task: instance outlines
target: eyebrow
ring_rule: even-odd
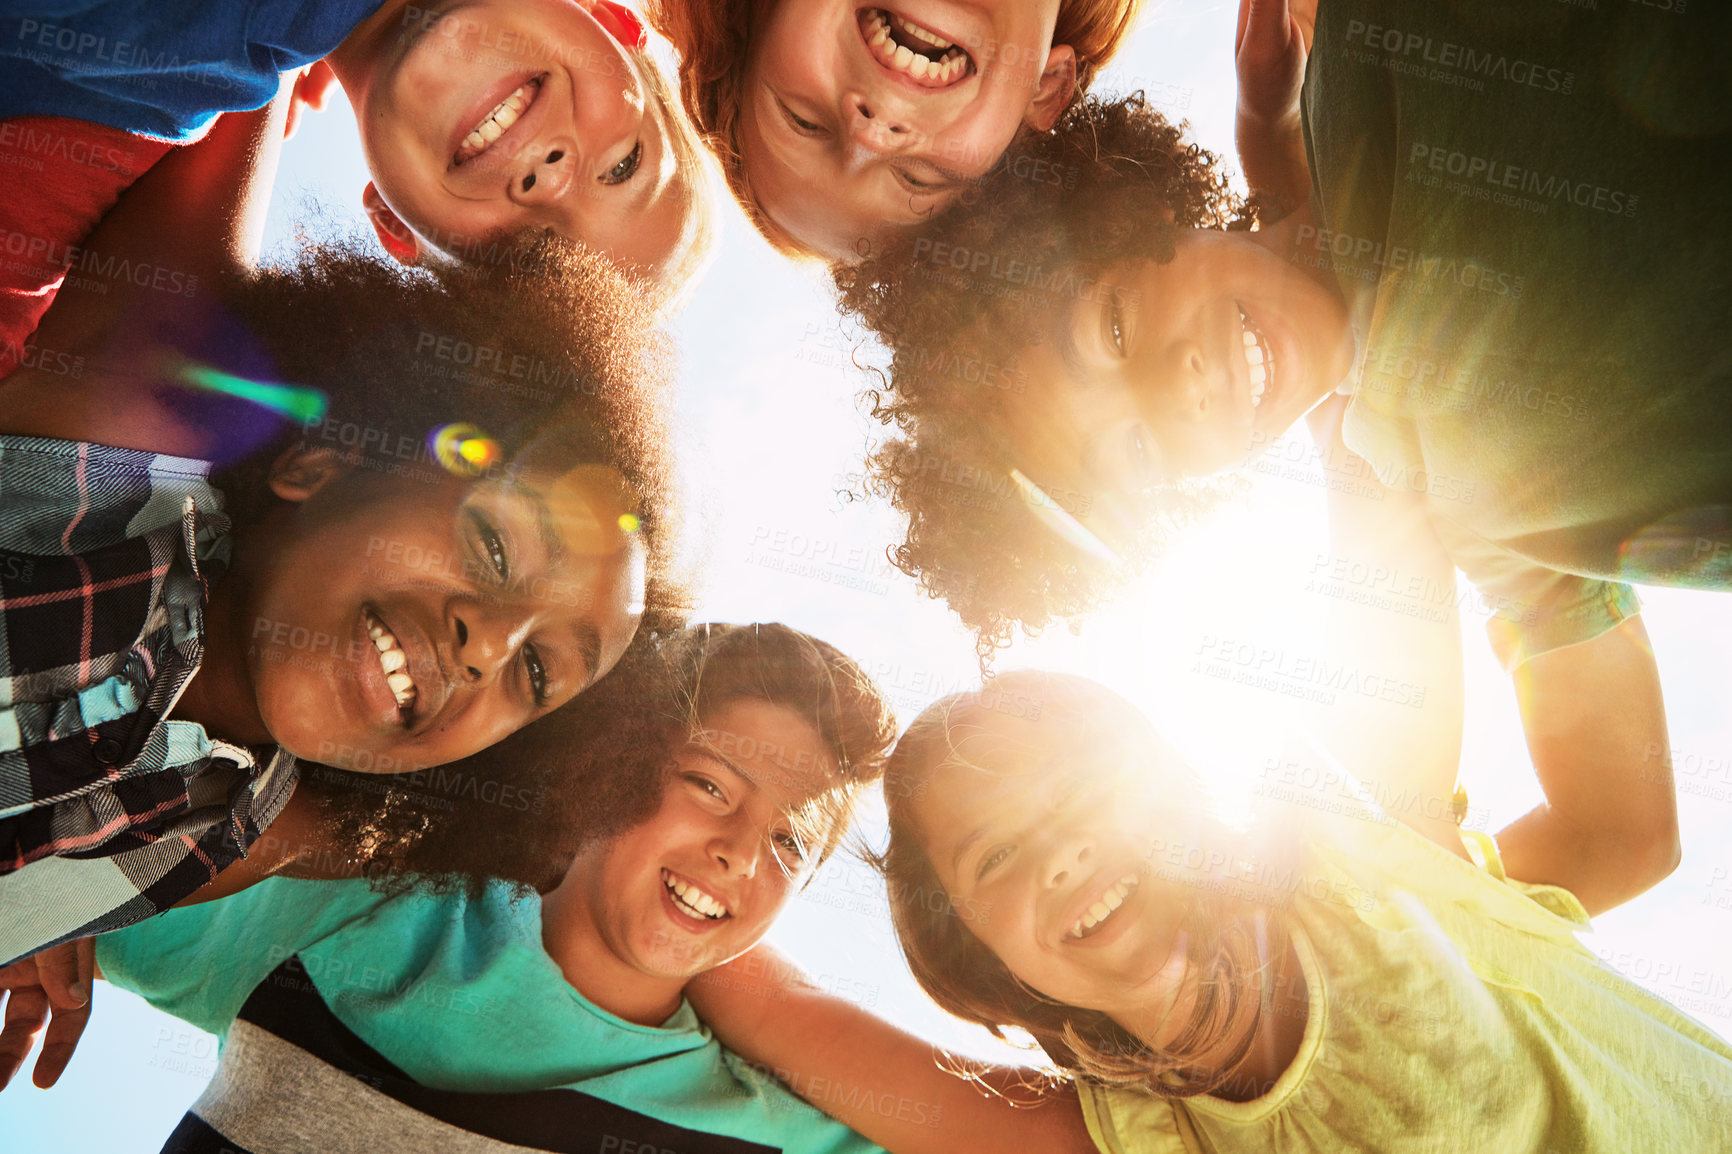
[[[600,674],[601,654],[602,645],[599,632],[593,623],[586,621],[575,622],[572,631],[579,654],[585,663],[586,677],[582,688],[587,688],[597,680]]]
[[[696,743],[696,748],[706,757],[720,764],[746,784],[750,791],[754,793],[761,792],[757,779],[736,762],[722,753],[707,741]]]
[[[546,555],[546,567],[551,568],[557,565],[565,556],[566,546],[553,523],[550,509],[543,494],[537,489],[524,485],[518,485],[518,491],[531,503],[537,536]]]

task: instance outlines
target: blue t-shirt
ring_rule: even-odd
[[[278,92],[280,74],[324,57],[381,5],[377,0],[0,0],[0,119],[31,115],[73,117],[165,140],[184,141],[198,137],[221,111],[260,109]]]
[[[270,879],[232,897],[183,908],[97,939],[97,959],[107,979],[188,1022],[225,1037],[224,1064],[231,1064],[233,1043],[252,1023],[242,1007],[291,961],[339,1023],[414,1083],[438,1091],[507,1094],[564,1087],[692,1131],[735,1138],[797,1154],[880,1154],[877,1146],[790,1094],[780,1083],[719,1046],[686,1002],[660,1027],[631,1023],[595,1005],[569,984],[541,944],[541,900],[533,895],[515,902],[503,884],[489,889],[479,901],[416,893],[387,899],[360,881],[326,882]],[[212,1100],[208,1090],[196,1112],[221,1122],[244,1113],[244,1108]],[[236,1097],[255,1097],[221,1064],[212,1087],[228,1086]]]

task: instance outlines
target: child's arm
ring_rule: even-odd
[[[1248,186],[1278,217],[1309,202],[1311,179],[1301,131],[1300,96],[1314,20],[1315,0],[1241,0],[1235,45],[1235,57],[1238,86],[1235,132],[1237,150]]]
[[[172,151],[129,189],[79,251],[65,285],[35,333],[38,346],[85,358],[85,371],[77,379],[25,367],[10,375],[0,393],[0,432],[75,440],[195,457],[208,456],[216,431],[189,429],[157,398],[149,340],[153,318],[191,318],[208,305],[212,279],[244,273],[256,263],[294,80],[291,74],[274,103],[256,112],[224,114],[203,141]]]
[[[1524,881],[1555,884],[1570,890],[1593,915],[1644,893],[1675,870],[1681,854],[1669,739],[1656,663],[1641,618],[1633,617],[1591,641],[1539,654],[1515,669],[1514,679],[1526,741],[1547,800],[1495,835],[1507,874]]]
[[[847,1001],[811,986],[794,966],[769,946],[761,945],[731,963],[693,980],[685,994],[724,1045],[774,1073],[795,1093],[894,1154],[966,1154],[970,1152],[1039,1151],[1043,1154],[1094,1154],[1074,1089],[1037,1087],[1043,1075],[1031,1069],[991,1067],[981,1073],[987,1091],[940,1067],[937,1048]],[[888,1100],[897,1106],[888,1116],[872,1106]]]
[[[1496,835],[1505,871],[1519,880],[1555,884],[1570,890],[1595,915],[1642,893],[1672,872],[1679,855],[1676,807],[1658,673],[1641,620],[1633,618],[1591,641],[1540,654],[1517,668],[1514,681],[1527,743],[1546,801]],[[1423,709],[1396,702],[1364,701],[1340,717],[1343,730],[1330,745],[1397,816],[1454,851],[1459,845],[1445,813],[1459,764],[1462,703],[1460,633],[1454,606],[1455,570],[1429,522],[1424,493],[1383,489],[1379,501],[1360,495],[1376,482],[1366,467],[1363,485],[1343,485],[1330,491],[1332,563],[1340,560],[1350,571],[1398,574],[1404,587],[1445,591],[1447,606],[1427,595],[1425,605],[1448,609],[1443,623],[1370,605],[1341,604],[1333,623],[1347,657],[1386,681],[1393,676],[1425,691]],[[1328,460],[1357,461],[1339,441],[1341,398],[1319,409],[1313,428]]]

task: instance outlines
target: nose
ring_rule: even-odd
[[[577,158],[569,143],[555,140],[539,143],[526,152],[523,163],[510,188],[510,194],[514,202],[527,206],[540,205],[558,200],[567,190],[575,178]]]
[[[748,880],[755,875],[764,841],[760,831],[754,830],[742,814],[736,813],[726,818],[711,840],[709,849],[712,857],[728,876]]]
[[[1165,359],[1169,387],[1163,391],[1172,416],[1182,421],[1202,422],[1208,418],[1215,384],[1208,359],[1201,345],[1192,339],[1177,340],[1166,350]],[[1224,374],[1227,367],[1221,366],[1220,372]]]
[[[507,604],[471,599],[453,602],[447,614],[453,642],[454,672],[459,679],[477,683],[496,679],[510,662],[531,624],[525,615]]]
[[[845,119],[848,125],[850,138],[856,148],[878,155],[901,153],[918,146],[922,135],[906,123],[906,117],[897,116],[898,110],[886,102],[868,102],[864,96],[851,96],[845,99]]]
[[[1091,863],[1096,848],[1093,836],[1078,831],[1060,830],[1050,835],[1045,853],[1042,859],[1042,880],[1047,888],[1054,889],[1083,878]]]

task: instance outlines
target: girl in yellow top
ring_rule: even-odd
[[[899,936],[922,987],[951,1012],[993,1028],[1023,1026],[1075,1077],[1092,1138],[1108,1154],[1466,1150],[1507,1153],[1724,1149],[1732,1130],[1732,1046],[1607,968],[1574,938],[1588,916],[1568,890],[1506,879],[1491,838],[1452,829],[1446,821],[1394,822],[1346,781],[1285,795],[1298,804],[1250,833],[1235,832],[1208,812],[1200,784],[1135,709],[1105,688],[1079,678],[1021,672],[929,707],[900,742],[885,786],[891,810],[890,893]],[[1037,720],[999,709],[1004,701],[1040,702]],[[920,900],[936,888],[948,902]]]
[[[861,7],[852,0],[649,0],[645,14],[680,54],[679,83],[686,110],[720,163],[730,189],[753,224],[777,250],[789,256],[837,261],[857,260],[863,239],[912,225],[947,206],[969,183],[995,168],[1020,130],[1046,131],[1125,40],[1143,0],[897,0],[894,7]]]

